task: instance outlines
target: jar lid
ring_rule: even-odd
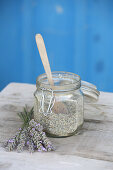
[[[91,101],[89,102],[93,101],[97,101],[99,97],[100,93],[97,89],[98,88],[94,85],[90,83],[85,81],[81,81],[81,91],[83,92],[84,96],[84,101],[86,102],[88,102]]]

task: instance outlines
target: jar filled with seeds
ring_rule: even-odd
[[[52,77],[54,82],[54,86],[50,86],[46,74],[43,74],[38,77],[36,83],[37,89],[34,94],[35,98],[34,111],[34,119],[42,124],[47,135],[54,137],[63,137],[70,136],[78,132],[78,130],[82,127],[84,118],[83,111],[84,113],[83,104],[83,94],[80,89],[81,85],[81,81],[80,76],[77,75],[73,73],[63,72],[52,72]]]

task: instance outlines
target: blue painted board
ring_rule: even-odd
[[[21,0],[17,1],[13,0],[0,0],[0,91],[4,87],[11,82],[16,82],[35,83],[38,75],[43,73],[44,71],[35,42],[35,33],[41,33],[44,38],[49,59],[52,71],[68,71],[73,72],[80,75],[82,79],[90,82],[96,84],[99,89],[105,91],[113,92],[113,70],[112,68],[113,62],[113,1],[111,0],[51,0]]]

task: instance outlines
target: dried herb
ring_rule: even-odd
[[[18,115],[23,122],[22,128],[20,128],[18,132],[17,132],[15,136],[8,140],[5,144],[6,149],[9,151],[11,151],[15,149],[19,152],[21,152],[27,147],[29,151],[30,152],[34,152],[36,150],[40,152],[45,151],[51,151],[55,150],[51,143],[47,137],[45,133],[44,131],[43,133],[43,127],[40,123],[36,122],[33,118],[34,113],[33,108],[29,111],[27,105],[23,110],[23,112],[18,113]]]
[[[31,119],[33,119],[34,111],[33,110],[33,106],[29,112],[29,110],[27,106],[28,105],[26,105],[23,110],[23,112],[18,113],[18,115],[23,122],[23,124],[22,128],[27,127],[28,126]]]

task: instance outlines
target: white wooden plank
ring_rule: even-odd
[[[113,162],[102,161],[98,160],[83,158],[73,155],[59,155],[54,152],[50,153],[33,153],[32,155],[26,152],[22,153],[8,152],[7,155],[4,151],[0,151],[0,170],[17,170],[15,169],[22,170],[65,170],[88,170],[112,170],[113,168]]]
[[[51,138],[51,141],[55,144],[56,148],[55,154],[54,152],[49,154],[53,156],[54,154],[57,155],[58,159],[63,156],[65,157],[68,156],[71,161],[71,156],[74,160],[74,158],[79,159],[77,156],[83,157],[85,158],[80,158],[80,162],[82,159],[89,158],[98,159],[113,162],[113,103],[112,105],[113,98],[113,94],[101,92],[100,98],[98,102],[96,103],[91,103],[85,104],[85,122],[81,132],[79,135],[66,138],[61,138],[59,139],[55,138]],[[22,110],[22,107],[26,104],[27,104],[31,107],[33,104],[33,94],[35,90],[35,86],[34,85],[24,84],[12,83],[7,86],[0,94],[0,143],[2,144],[6,139],[6,138],[10,137],[15,134],[15,133],[19,127],[20,127],[21,123],[16,113]],[[8,154],[16,154],[18,158],[18,153],[9,153],[3,152],[4,157]],[[108,169],[113,169],[113,167],[112,163],[108,164]],[[103,161],[105,163],[102,163],[102,168],[106,168],[106,163]],[[90,165],[90,159],[85,159],[89,161],[89,169],[92,169]],[[101,168],[101,167],[98,162],[98,164],[97,168]],[[45,160],[45,154],[41,154],[44,156],[42,156]],[[94,168],[95,167],[95,163],[93,163]]]

